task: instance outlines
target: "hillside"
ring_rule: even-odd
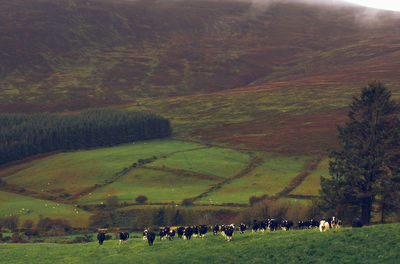
[[[344,228],[321,233],[317,230],[310,230],[280,231],[261,233],[252,233],[248,230],[242,235],[235,231],[232,242],[225,242],[221,235],[215,236],[209,233],[202,239],[182,240],[177,238],[173,241],[161,241],[157,238],[153,246],[149,247],[145,241],[139,236],[129,239],[127,244],[118,245],[118,240],[105,241],[101,247],[97,242],[93,242],[82,244],[60,244],[50,243],[28,244],[11,244],[1,245],[0,257],[3,263],[25,263],[27,258],[36,263],[164,263],[220,263],[342,263],[397,263],[400,256],[400,251],[394,250],[400,246],[398,234],[400,230],[399,224],[391,224],[365,227],[360,229]]]
[[[207,0],[183,1],[65,0],[17,0],[0,2],[0,111],[59,111],[130,102],[145,97],[160,97],[206,93],[256,85],[280,88],[295,84],[303,90],[310,84],[339,86],[363,82],[370,78],[379,78],[388,83],[398,84],[400,80],[397,71],[400,54],[400,18],[393,13],[385,12],[371,15],[367,10],[349,6],[330,6],[287,2],[278,4],[254,4],[244,1],[215,1]]]

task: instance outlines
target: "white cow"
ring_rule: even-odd
[[[329,230],[330,227],[329,222],[325,221],[326,220],[321,220],[320,223],[319,228],[320,232],[324,232],[328,230]]]

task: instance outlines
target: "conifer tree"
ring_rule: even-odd
[[[321,177],[321,193],[323,202],[342,216],[348,214],[359,217],[363,224],[370,224],[371,214],[375,204],[380,205],[382,216],[397,208],[399,204],[397,197],[399,189],[393,187],[399,185],[399,166],[400,162],[399,145],[399,105],[391,97],[391,93],[380,81],[370,81],[362,91],[359,98],[353,98],[347,120],[344,126],[338,126],[338,141],[339,149],[334,151],[330,152],[330,177]]]

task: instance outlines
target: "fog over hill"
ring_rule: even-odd
[[[208,93],[265,84],[279,84],[283,82],[348,84],[364,82],[370,78],[379,78],[386,82],[396,84],[400,82],[398,71],[400,59],[400,17],[397,12],[380,11],[332,1],[306,0],[302,1],[230,0],[218,1],[198,0],[194,1],[184,0],[175,1],[141,0],[22,0],[0,1],[0,111],[33,111],[44,110],[59,111],[130,102],[143,97],[164,97]]]

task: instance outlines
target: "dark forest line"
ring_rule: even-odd
[[[12,161],[20,160],[33,155],[48,152],[60,150],[73,150],[113,146],[118,144],[165,137],[171,135],[171,129],[169,120],[152,113],[134,112],[114,110],[98,109],[100,110],[92,110],[78,114],[65,115],[44,113],[28,115],[29,114],[0,114],[0,164],[4,164]]]

